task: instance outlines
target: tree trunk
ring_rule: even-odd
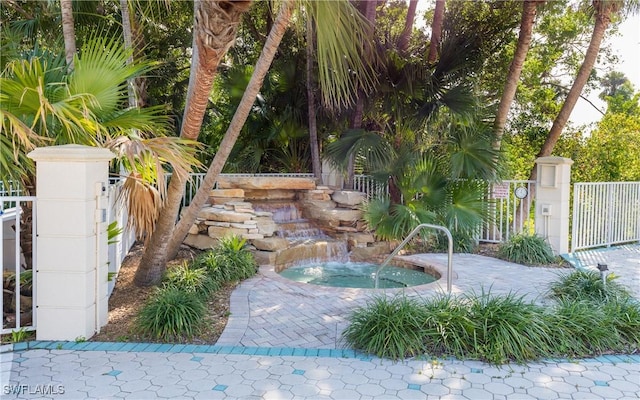
[[[167,249],[169,258],[174,258],[189,230],[207,199],[232,150],[249,114],[266,75],[274,58],[281,40],[289,23],[294,4],[293,0],[288,0],[283,2],[254,69],[254,71],[241,100],[216,154],[212,161],[200,187],[196,193],[189,206],[184,212],[176,227]]]
[[[194,140],[198,138],[216,70],[226,52],[233,43],[242,14],[248,10],[251,1],[196,1],[194,5],[194,31],[192,64],[188,91],[180,137]],[[185,177],[174,174],[170,182],[164,205],[160,213],[156,227],[146,246],[145,251],[135,275],[135,283],[139,286],[151,286],[159,283],[166,267],[168,244],[173,232],[184,192]]]
[[[76,52],[76,45],[74,23],[72,7],[72,0],[60,0],[62,29],[65,48],[65,56],[67,64],[69,70],[73,70],[73,59]]]
[[[537,157],[542,157],[549,156],[552,152],[564,128],[583,89],[586,84],[597,59],[603,37],[611,19],[612,7],[614,7],[614,2],[602,2],[607,4],[599,6],[602,8],[595,7],[597,11],[595,18],[595,24],[589,45],[585,54],[585,57],[572,86],[559,113],[556,117],[549,133]],[[531,171],[529,179],[534,180],[537,178],[537,167],[534,165]],[[601,2],[594,1],[594,5]]]
[[[532,31],[535,20],[536,13],[536,9],[538,1],[524,0],[519,35],[517,45],[509,71],[494,123],[494,149],[499,151],[501,146],[501,141],[504,131],[508,114],[516,92],[521,73],[531,41]]]
[[[397,48],[400,54],[406,54],[411,36],[412,31],[415,18],[416,11],[418,0],[410,0],[406,18],[404,28],[398,40]]]
[[[364,98],[365,94],[362,89],[359,89],[357,97],[352,121],[350,127],[352,129],[359,129],[362,127],[362,123],[364,111]],[[375,31],[375,22],[377,1],[367,1],[364,13],[365,18],[369,21],[368,31],[369,37],[374,37]],[[352,154],[349,158],[347,164],[346,178],[344,182],[344,188],[349,189],[354,189],[355,167],[355,156]]]
[[[120,0],[120,4],[122,17],[123,35],[125,49],[131,52],[127,60],[127,64],[129,65],[133,64],[133,46],[131,20],[129,10],[129,2],[126,0]],[[136,95],[134,87],[134,78],[130,78],[127,85],[129,108],[136,108],[137,104]]]
[[[438,56],[438,49],[440,44],[442,31],[442,27],[444,18],[445,6],[445,0],[436,0],[436,4],[432,23],[432,27],[431,39],[429,49],[428,60],[427,58],[428,63],[433,64],[435,63]]]
[[[310,146],[312,162],[312,169],[315,177],[322,183],[322,177],[317,129],[315,92],[314,94],[315,87],[313,79],[314,40],[313,24],[311,20],[311,16],[307,15],[307,47],[306,52],[307,58],[306,62],[307,82],[308,119],[309,132],[310,138]]]

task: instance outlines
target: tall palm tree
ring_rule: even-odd
[[[307,94],[308,118],[309,136],[312,161],[312,170],[317,180],[322,179],[322,174],[320,160],[320,154],[317,131],[316,105],[314,77],[314,42],[314,31],[311,16],[307,15],[306,31],[307,31],[306,66]]]
[[[545,1],[536,0],[525,0],[522,4],[523,7],[518,40],[516,48],[509,70],[504,88],[494,122],[494,133],[495,135],[494,148],[499,151],[501,144],[501,139],[503,135],[509,110],[514,99],[520,77],[524,63],[531,41],[533,27],[535,20],[537,5]]]
[[[403,30],[398,40],[398,50],[400,54],[404,54],[407,52],[412,31],[413,28],[418,0],[410,0],[406,18],[405,19],[405,25]]]
[[[439,46],[440,46],[445,9],[445,0],[436,0],[436,4],[431,29],[431,39],[429,47],[429,51],[427,61],[432,64],[437,60]]]
[[[348,104],[353,98],[353,87],[370,87],[373,83],[372,74],[368,73],[360,56],[359,45],[364,42],[365,34],[360,28],[362,21],[359,16],[346,0],[336,1],[312,1],[296,2],[292,0],[286,0],[281,3],[278,15],[274,22],[253,74],[235,114],[205,177],[204,181],[187,209],[183,212],[179,222],[174,228],[182,195],[172,198],[170,184],[168,201],[176,201],[175,208],[166,206],[160,216],[156,231],[146,249],[135,279],[137,285],[146,286],[158,283],[166,267],[166,260],[174,257],[205,201],[232,149],[254,101],[275,54],[279,43],[290,21],[294,6],[299,3],[314,14],[314,21],[322,20],[332,21],[332,24],[317,24],[319,79],[323,101],[330,105]],[[354,79],[352,71],[362,71]]]
[[[74,23],[72,4],[72,0],[60,0],[61,18],[65,50],[65,57],[67,64],[70,69],[74,67],[73,63],[76,52],[76,43]]]
[[[583,62],[569,91],[561,109],[556,117],[544,143],[537,157],[544,157],[550,155],[562,132],[591,74],[597,58],[603,38],[613,16],[617,15],[625,4],[623,0],[593,0],[592,5],[595,15],[595,23],[589,45],[585,54]],[[537,177],[537,168],[534,166],[531,171],[529,180],[535,180]],[[627,6],[633,7],[637,7],[637,2],[627,3]]]

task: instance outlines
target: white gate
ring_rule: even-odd
[[[511,236],[521,233],[534,233],[534,219],[532,214],[534,202],[532,188],[535,184],[535,181],[523,180],[506,180],[499,183],[489,184],[487,191],[487,197],[489,201],[489,222],[485,223],[481,230],[479,240],[480,242],[497,243],[508,241]]]
[[[630,242],[640,241],[640,182],[603,182],[601,183],[575,183],[573,197],[573,214],[571,240],[571,251]]]
[[[0,220],[3,224],[0,228],[0,260],[2,260],[2,274],[3,294],[0,300],[0,308],[3,312],[1,334],[7,334],[18,331],[28,331],[35,330],[36,296],[36,276],[34,272],[36,268],[36,198],[27,196],[0,196]],[[31,225],[24,226],[26,222]]]

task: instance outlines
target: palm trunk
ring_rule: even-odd
[[[507,117],[516,92],[519,80],[526,56],[530,45],[533,26],[535,21],[537,1],[524,0],[519,35],[517,45],[509,71],[494,123],[494,149],[499,151],[501,146],[501,140],[503,135]]]
[[[585,54],[585,57],[572,86],[559,113],[555,119],[548,135],[537,157],[542,157],[549,156],[552,152],[576,104],[596,62],[602,40],[611,18],[612,9],[607,6],[603,6],[601,12],[596,13],[596,19],[594,28],[589,45]],[[537,177],[537,168],[534,166],[531,171],[529,180],[535,180]]]
[[[120,4],[122,17],[123,35],[125,49],[131,52],[127,61],[127,65],[133,64],[133,46],[131,21],[128,2],[127,0],[120,0]],[[137,106],[136,96],[134,86],[134,77],[128,80],[127,90],[128,88],[128,100],[130,108],[136,108]]]
[[[362,89],[359,89],[356,101],[353,118],[350,127],[352,129],[359,129],[362,127],[362,123],[364,112],[364,98],[365,94]],[[368,29],[369,36],[373,38],[375,33],[375,22],[377,1],[367,1],[364,13],[365,17],[369,23]],[[354,189],[355,169],[355,156],[352,154],[347,161],[347,165],[346,178],[343,186],[347,189]]]
[[[69,71],[73,69],[73,59],[76,52],[76,45],[74,23],[72,7],[72,0],[60,0],[62,28],[65,48],[65,57]]]
[[[442,27],[444,18],[445,4],[445,0],[436,0],[436,3],[432,25],[431,42],[430,40],[429,52],[427,61],[431,64],[435,63],[438,55],[438,49],[440,44],[442,31]]]
[[[412,31],[415,18],[416,11],[418,0],[410,0],[409,7],[408,9],[404,28],[398,40],[397,47],[400,54],[406,54],[411,36]]]
[[[250,5],[250,1],[199,1],[194,4],[194,31],[192,64],[187,99],[180,137],[194,140],[198,138],[216,70],[224,55],[232,44],[243,13],[247,11]],[[135,283],[139,286],[151,286],[159,283],[166,267],[168,243],[172,236],[184,192],[186,177],[174,174],[170,181],[164,205],[160,213],[156,227],[146,246],[145,251],[135,275]]]
[[[189,206],[184,212],[174,231],[167,249],[169,259],[174,257],[201,209],[208,199],[209,195],[231,152],[242,129],[277,51],[279,45],[289,23],[294,4],[293,0],[288,0],[283,2],[257,62],[253,74],[217,152],[205,176],[202,184],[196,193]]]
[[[307,58],[306,62],[307,82],[308,121],[309,128],[311,157],[312,157],[312,169],[315,177],[321,182],[322,177],[318,139],[317,130],[316,109],[316,105],[313,80],[314,39],[313,24],[310,16],[307,16]]]

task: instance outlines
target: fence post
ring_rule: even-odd
[[[556,255],[568,253],[569,246],[570,190],[570,180],[572,160],[567,158],[557,157],[543,157],[536,159],[537,169],[535,219],[535,227],[536,233],[546,238]]]
[[[36,149],[27,155],[36,162],[37,226],[37,291],[36,336],[37,340],[73,340],[79,337],[89,338],[107,323],[107,251],[106,218],[108,178],[108,163],[115,156],[107,149],[76,145],[63,145]]]

